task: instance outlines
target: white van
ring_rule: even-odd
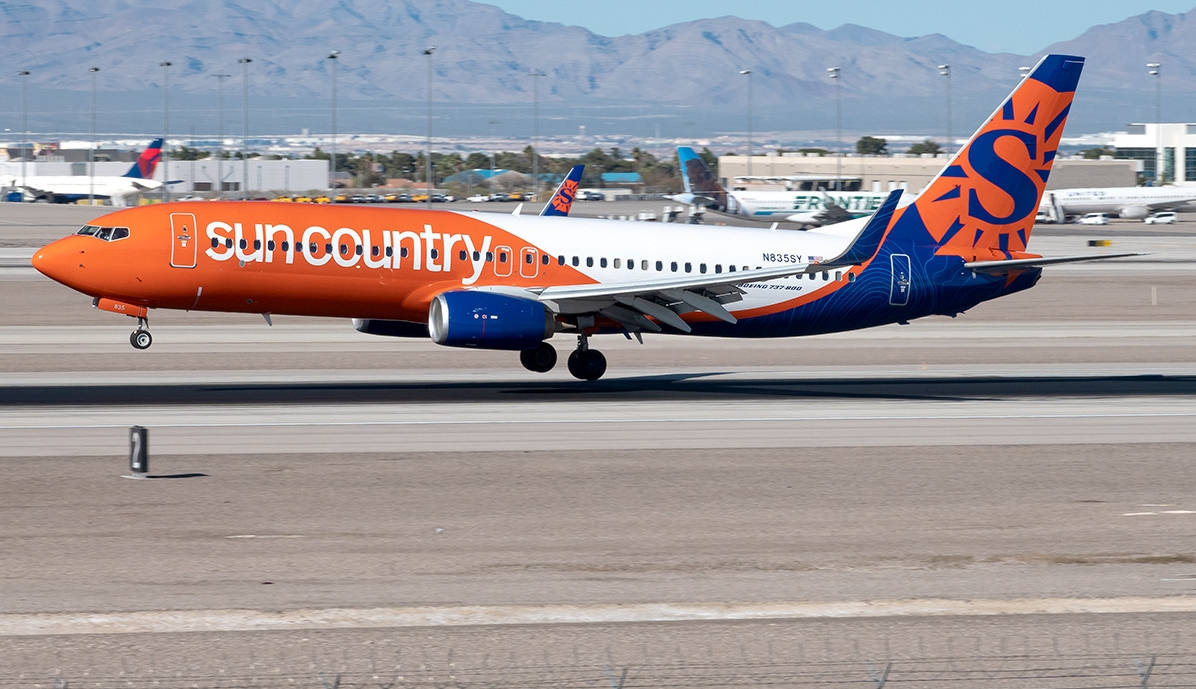
[[[1108,216],[1104,213],[1088,213],[1081,216],[1077,221],[1079,224],[1096,225],[1108,225]]]
[[[1177,220],[1177,216],[1175,212],[1169,211],[1158,211],[1144,218],[1143,222],[1147,224],[1174,224]]]

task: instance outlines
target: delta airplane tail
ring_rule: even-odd
[[[568,216],[575,199],[584,168],[584,164],[573,166],[562,180],[540,213],[541,216]]]
[[[161,137],[152,141],[149,145],[140,155],[138,159],[124,175],[124,177],[140,179],[148,179],[152,178],[157,165],[161,159],[161,150],[164,144],[164,140]]]

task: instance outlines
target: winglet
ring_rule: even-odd
[[[870,217],[864,227],[852,243],[841,255],[830,260],[819,264],[819,267],[834,267],[861,264],[871,259],[876,254],[880,247],[890,223],[894,212],[903,195],[903,189],[894,189],[889,195],[878,210]]]
[[[540,212],[540,216],[568,216],[575,199],[585,165],[574,165],[557,187],[552,196]]]

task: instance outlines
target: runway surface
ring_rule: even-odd
[[[288,685],[338,673],[369,686],[371,669],[401,665],[409,684],[488,681],[607,687],[628,667],[628,686],[822,685],[832,680],[865,682],[889,661],[911,687],[978,681],[991,686],[1096,686],[1112,676],[1137,686],[1135,663],[1154,654],[1177,681],[1191,682],[1196,572],[1196,245],[1180,229],[1171,235],[1115,236],[1115,245],[1145,246],[1152,256],[1122,264],[1048,269],[1038,287],[957,317],[812,338],[749,342],[656,336],[641,345],[618,338],[595,340],[611,361],[607,378],[594,384],[523,371],[511,353],[450,350],[422,341],[367,337],[341,321],[225,314],[153,313],[154,347],[142,353],[128,347],[129,323],[21,265],[29,244],[0,243],[0,405],[0,647],[20,673],[0,670],[0,687],[96,678],[164,682],[162,686]],[[149,426],[153,480],[127,480],[127,427]],[[66,215],[16,222],[30,238],[76,220]],[[1058,235],[1051,254],[1086,249],[1084,236]],[[1044,678],[1045,663],[1072,671]]]

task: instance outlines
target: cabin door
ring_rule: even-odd
[[[180,268],[196,268],[198,241],[195,215],[191,213],[170,213],[172,244],[170,260],[171,267]]]

